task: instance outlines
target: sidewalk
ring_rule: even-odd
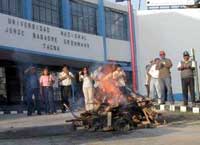
[[[52,115],[42,115],[40,116],[34,115],[30,117],[26,117],[28,116],[24,114],[8,115],[4,115],[0,117],[0,132],[13,131],[15,131],[26,128],[33,128],[49,126],[64,125],[66,125],[65,120],[67,119],[71,119],[73,118],[70,113],[62,113],[64,114],[59,113],[58,114]],[[75,114],[79,114],[78,112]]]
[[[1,118],[0,116],[0,145],[170,145],[168,144],[175,145],[199,145],[200,143],[199,139],[200,133],[200,126],[199,115],[194,116],[194,115],[191,116],[188,114],[183,116],[187,117],[189,115],[189,118],[179,118],[183,115],[179,114],[174,114],[175,116],[172,115],[172,118],[176,118],[180,120],[180,121],[172,119],[174,121],[166,125],[155,128],[133,130],[129,132],[125,133],[115,132],[91,132],[87,130],[78,130],[74,131],[70,128],[71,124],[66,124],[64,120],[72,118],[69,113],[64,113],[66,114],[48,115],[27,117],[23,114],[19,115],[5,115]]]

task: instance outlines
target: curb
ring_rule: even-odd
[[[196,114],[200,114],[200,107],[198,106],[193,106],[195,107],[189,106],[175,105],[158,105],[158,110],[161,111],[167,111],[176,112],[174,111],[179,112],[180,112],[184,113],[189,112]]]
[[[0,111],[0,115],[12,115],[23,114],[27,114],[27,110],[19,111],[14,110],[10,111]],[[61,113],[62,112],[60,108],[59,110],[58,108],[57,113]],[[37,111],[36,111],[32,113],[37,113]]]

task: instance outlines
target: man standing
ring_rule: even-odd
[[[69,71],[66,65],[64,65],[62,71],[59,75],[59,79],[61,87],[61,97],[62,101],[61,99],[62,103],[62,113],[64,113],[66,110],[65,106],[63,104],[65,104],[70,107],[69,99],[72,95],[72,79],[74,79],[74,75],[70,72]]]
[[[174,100],[172,92],[171,78],[171,74],[170,70],[173,64],[172,64],[171,60],[165,57],[166,55],[164,51],[160,51],[159,56],[160,54],[160,60],[161,58],[159,65],[158,64],[159,74],[160,82],[162,85],[160,86],[162,86],[161,90],[163,95],[161,95],[167,97],[163,94],[165,94],[165,88],[167,92],[166,94],[168,99],[168,101],[172,104],[174,104]],[[165,99],[166,98],[162,99],[165,100]],[[163,103],[165,103],[164,101]]]
[[[151,67],[153,64],[154,60],[152,60],[148,63],[150,64],[147,64],[145,68],[146,72],[145,77],[145,85],[147,93],[147,97],[150,97],[150,84],[151,76],[149,75],[149,71]]]
[[[26,115],[31,116],[33,112],[35,107],[36,107],[37,111],[37,114],[40,115],[41,115],[40,101],[39,92],[39,79],[37,75],[36,68],[33,66],[32,66],[30,67],[29,68],[25,70],[25,74],[27,75],[27,81],[29,82],[25,83],[28,85],[27,89],[28,89],[27,93],[28,91],[27,100],[28,107],[27,111],[28,109],[28,114]],[[35,105],[36,105],[34,108],[34,103],[33,99],[35,100]]]
[[[157,99],[157,103],[160,104],[162,104],[164,100],[164,99],[161,88],[163,88],[162,85],[164,84],[160,83],[159,73],[158,66],[160,62],[160,59],[159,58],[155,58],[155,59],[152,64],[148,73],[151,77],[150,84],[150,97],[153,99]]]
[[[121,93],[125,95],[126,93],[126,74],[123,69],[119,66],[118,65],[116,69],[113,73],[113,79],[117,81],[118,84],[117,84],[121,92]]]
[[[193,70],[195,69],[195,65],[193,61],[190,60],[190,56],[188,52],[186,50],[183,54],[183,61],[179,62],[178,66],[178,70],[181,71],[181,78],[182,86],[183,100],[183,102],[184,100],[183,105],[188,105],[188,87],[190,92],[192,104],[195,105],[195,98],[194,81],[194,77]]]

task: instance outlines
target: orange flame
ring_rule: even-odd
[[[107,103],[113,106],[118,106],[120,104],[124,103],[126,100],[124,95],[120,89],[118,85],[118,82],[114,79],[113,78],[113,73],[115,70],[115,65],[109,65],[111,64],[103,66],[100,73],[102,74],[100,75],[99,76],[99,90],[97,90],[102,92],[97,94],[99,94],[104,95],[99,97],[105,97]],[[101,98],[101,103],[105,100]]]

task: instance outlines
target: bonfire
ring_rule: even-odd
[[[82,127],[90,130],[97,131],[126,131],[140,127],[154,127],[164,122],[161,118],[161,114],[157,113],[153,104],[151,100],[148,98],[133,92],[128,87],[124,86],[124,91],[120,88],[118,79],[113,79],[113,73],[116,69],[115,65],[110,64],[106,65],[100,67],[94,78],[97,84],[98,84],[95,89],[94,110],[84,112],[77,116],[73,113],[74,119],[65,121],[68,122],[72,122],[73,128],[76,129]]]

